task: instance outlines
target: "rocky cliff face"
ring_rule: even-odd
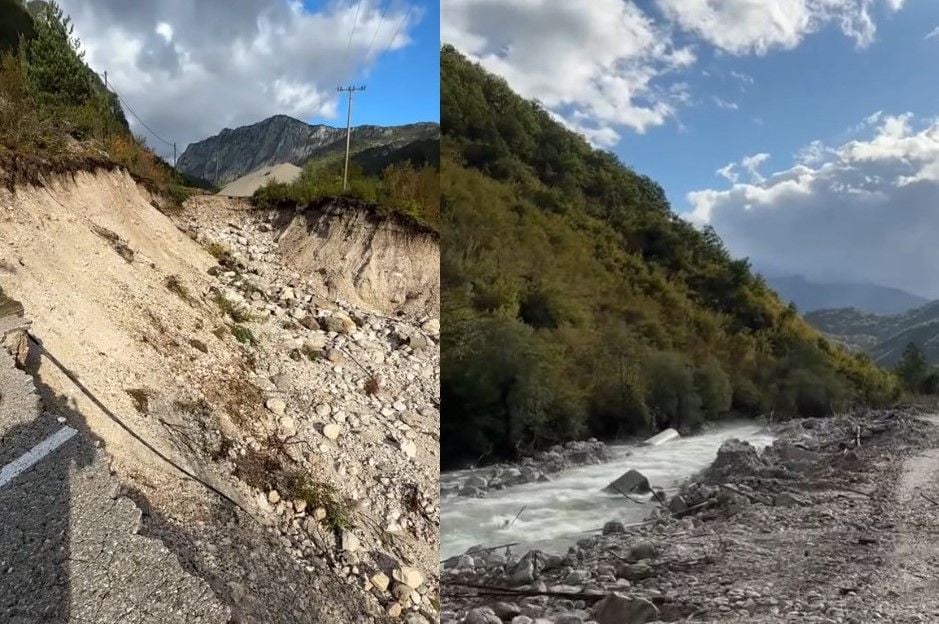
[[[262,167],[284,163],[301,166],[311,158],[340,154],[345,147],[345,129],[321,125],[314,126],[288,116],[278,115],[255,124],[234,129],[224,129],[220,134],[189,145],[178,161],[178,168],[184,174],[211,182],[216,182],[216,163],[218,163],[218,184],[224,184]],[[433,122],[390,127],[365,125],[352,128],[352,142],[354,151],[383,146],[401,146],[414,141],[439,137],[439,126]]]

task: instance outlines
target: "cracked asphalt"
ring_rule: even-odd
[[[45,412],[30,376],[15,367],[13,357],[0,348],[0,470],[67,424],[80,432],[0,489],[0,622],[7,624],[177,624],[226,623],[230,618],[229,609],[220,602],[205,581],[184,571],[175,555],[158,540],[139,535],[142,511],[128,498],[121,495],[118,480],[110,474],[106,452],[96,446],[81,422],[62,422],[56,415]]]

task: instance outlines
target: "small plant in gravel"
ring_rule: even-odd
[[[218,262],[218,264],[224,267],[230,267],[234,265],[234,260],[229,249],[225,245],[215,242],[210,242],[205,247],[208,253],[214,257]]]
[[[328,527],[334,531],[338,531],[350,528],[352,524],[351,511],[335,487],[329,484],[318,482],[311,482],[305,474],[295,472],[287,476],[285,491],[292,499],[306,501],[308,509],[323,508],[326,512],[325,521]]]
[[[235,306],[234,304],[219,293],[215,297],[215,301],[222,313],[228,315],[237,323],[243,323],[252,321],[254,318],[246,309]]]
[[[236,325],[231,328],[232,335],[236,338],[235,339],[244,344],[249,344],[253,345],[257,343],[256,339],[250,329],[241,325]]]
[[[124,391],[131,397],[134,402],[134,406],[137,411],[142,414],[149,414],[149,402],[150,392],[145,389],[128,389]]]
[[[175,294],[188,304],[192,304],[192,298],[187,288],[176,275],[171,275],[166,278],[165,283],[166,288],[171,292]]]
[[[372,396],[376,395],[380,392],[381,384],[380,379],[375,375],[369,376],[364,385],[364,390],[367,395]]]

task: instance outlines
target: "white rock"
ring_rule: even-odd
[[[387,575],[379,571],[372,576],[370,580],[371,584],[380,591],[384,592],[387,590],[390,582],[390,580]]]
[[[323,431],[323,435],[327,438],[331,440],[336,440],[339,436],[341,432],[341,427],[337,424],[331,423],[324,426]]]
[[[416,589],[422,585],[424,581],[424,577],[422,573],[414,567],[404,566],[392,572],[395,580],[412,589]]]
[[[267,409],[276,415],[281,416],[285,414],[286,408],[286,402],[282,399],[274,397],[267,400],[266,405]]]
[[[400,443],[400,448],[403,453],[409,458],[413,458],[416,456],[417,450],[416,444],[410,440],[405,440]]]

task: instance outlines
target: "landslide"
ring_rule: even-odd
[[[286,266],[276,240],[275,216],[231,209],[234,199],[195,197],[176,213],[122,170],[82,172],[0,191],[0,289],[22,304],[37,345],[56,358],[42,357],[34,372],[39,383],[53,392],[62,411],[103,444],[126,491],[145,511],[144,530],[165,543],[191,572],[205,579],[241,622],[291,622],[384,621],[405,611],[433,620],[437,523],[438,346],[434,319],[392,320],[339,298],[319,297],[310,277],[316,266]],[[379,573],[409,582],[394,580],[378,591],[368,580]],[[195,211],[213,200],[223,202],[218,210]]]
[[[281,217],[282,227],[277,241],[286,262],[302,271],[314,274],[331,297],[346,299],[388,314],[402,313],[412,316],[438,316],[440,304],[440,259],[439,236],[437,232],[397,213],[382,214],[375,205],[348,198],[324,198]]]

